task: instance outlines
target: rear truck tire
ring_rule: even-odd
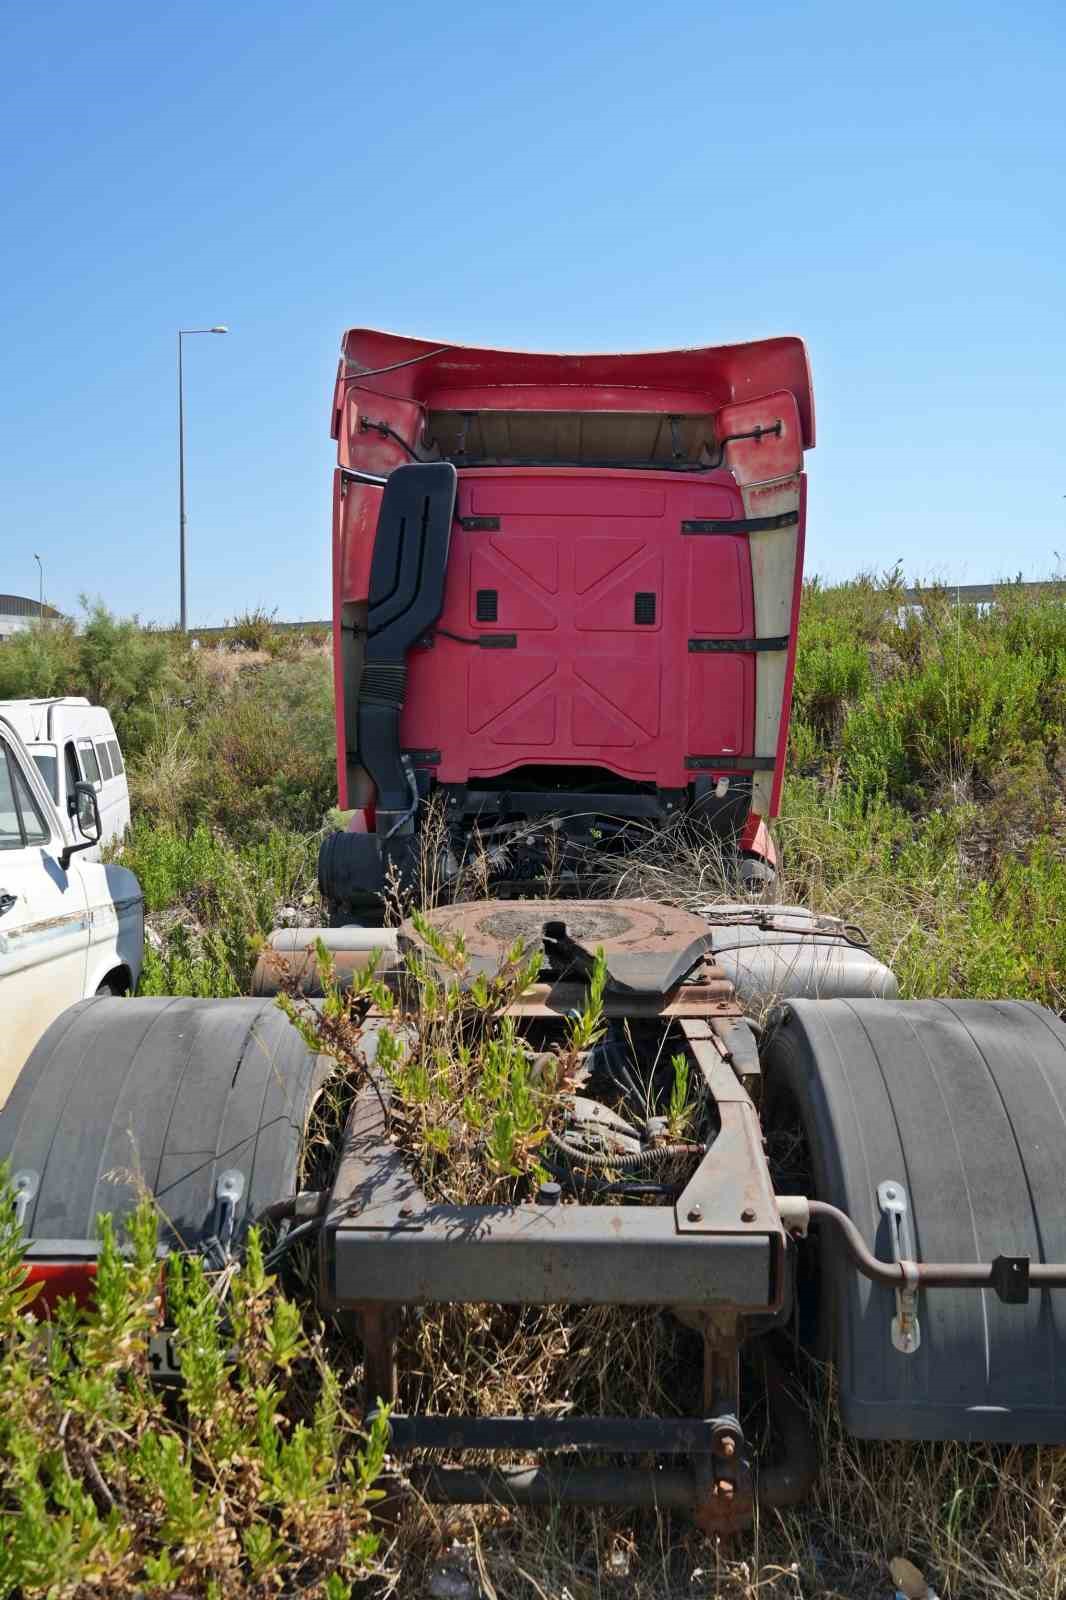
[[[231,1245],[238,1249],[249,1227],[266,1207],[296,1193],[305,1130],[315,1099],[334,1063],[309,1051],[297,1031],[270,1000],[253,999],[138,998],[84,1000],[61,1015],[43,1035],[20,1074],[0,1117],[0,1160],[10,1161],[12,1174],[29,1173],[36,1186],[23,1218],[30,1263],[90,1255],[97,1214],[108,1211],[119,1223],[137,1204],[138,1183],[122,1175],[136,1172],[161,1209],[161,1243],[195,1251],[216,1233],[219,1216],[217,1184],[221,1174],[237,1170],[245,1181],[234,1211]]]
[[[771,1020],[761,1058],[765,1079],[763,1119],[772,1152],[780,1135],[802,1130],[801,1157],[790,1174],[775,1176],[779,1192],[806,1177],[808,1198],[826,1201],[848,1214],[878,1258],[892,1260],[890,1223],[878,1204],[878,1186],[890,1181],[905,1191],[917,1262],[972,1262],[1027,1255],[1035,1263],[1066,1259],[1066,1211],[1062,1178],[1066,1141],[1066,1027],[1045,1007],[1018,1001],[832,999],[792,1001]],[[895,1348],[891,1337],[896,1291],[860,1276],[841,1247],[839,1232],[823,1220],[799,1250],[797,1317],[814,1298],[816,1354],[836,1362],[843,1425],[856,1437],[1059,1444],[1066,1442],[1066,1293],[1034,1287],[1027,1304],[1004,1304],[989,1289],[931,1287],[918,1293],[919,1346],[910,1354]]]

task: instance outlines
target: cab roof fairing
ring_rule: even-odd
[[[491,409],[501,401],[500,389],[521,389],[523,409],[558,409],[560,388],[584,391],[577,410],[620,409],[615,391],[625,390],[625,410],[660,409],[665,391],[674,391],[678,399],[690,398],[689,410],[716,411],[723,406],[786,390],[794,395],[799,413],[803,449],[815,446],[815,418],[808,356],[803,340],[791,335],[740,344],[630,353],[574,354],[509,351],[435,342],[370,329],[352,328],[343,334],[334,400],[333,431],[335,438],[347,388],[370,388],[384,398],[412,401],[425,409],[447,410],[452,392],[461,409]],[[640,405],[642,390],[648,393],[652,406]]]

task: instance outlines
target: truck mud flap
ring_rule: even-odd
[[[22,1228],[31,1242],[30,1260],[83,1253],[65,1247],[94,1240],[98,1213],[110,1213],[120,1222],[145,1190],[155,1198],[162,1214],[161,1243],[178,1248],[200,1249],[222,1223],[234,1248],[263,1209],[297,1189],[304,1132],[315,1098],[334,1063],[312,1054],[274,1002],[260,999],[140,998],[84,1001],[64,1013],[43,1036],[24,1067],[0,1116],[0,1159],[10,1162],[12,1174],[29,1174]],[[230,1213],[220,1203],[220,1179],[236,1172],[243,1181]]]
[[[798,1120],[805,1135],[811,1194],[848,1214],[877,1258],[951,1263],[996,1262],[1023,1282],[1022,1295],[985,1288],[924,1287],[906,1309],[917,1325],[901,1337],[899,1292],[861,1276],[846,1256],[839,1231],[822,1222],[799,1274],[818,1294],[822,1353],[836,1359],[843,1425],[857,1437],[1066,1444],[1066,1290],[1027,1285],[1029,1264],[1066,1261],[1066,1208],[1061,1193],[1066,1140],[1066,1028],[1048,1009],[1018,1001],[833,999],[791,1001],[771,1026],[762,1059],[765,1076],[764,1123],[773,1135]]]

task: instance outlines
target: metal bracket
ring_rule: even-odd
[[[37,1193],[39,1186],[39,1173],[30,1169],[22,1169],[14,1174],[12,1181],[13,1196],[16,1227],[21,1231],[24,1227],[30,1205]]]
[[[220,1269],[229,1263],[237,1215],[237,1207],[245,1189],[245,1175],[238,1169],[226,1169],[217,1180],[215,1188],[215,1199],[214,1226],[212,1234],[203,1241],[202,1251],[209,1261]]]
[[[685,757],[685,769],[691,771],[731,771],[742,772],[773,771],[776,765],[776,757],[757,755],[749,756],[739,756],[720,754],[708,755],[689,755]]]
[[[681,525],[681,534],[727,534],[731,535],[778,530],[798,524],[799,517],[798,510],[769,516],[740,519],[684,519]]]
[[[900,1181],[888,1180],[878,1185],[877,1200],[882,1214],[888,1221],[893,1261],[901,1267],[904,1284],[895,1291],[896,1313],[891,1322],[891,1341],[894,1348],[904,1355],[914,1354],[920,1346],[921,1336],[917,1310],[918,1282],[916,1251],[906,1190]]]
[[[1001,1302],[1008,1304],[1027,1304],[1030,1297],[1030,1257],[1011,1257],[1000,1255],[993,1259],[991,1285]]]
[[[789,635],[758,638],[689,638],[688,643],[688,653],[754,653],[787,651],[789,643]]]

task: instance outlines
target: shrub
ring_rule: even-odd
[[[368,1525],[388,1436],[385,1419],[374,1422],[364,1443],[344,1406],[340,1385],[322,1355],[320,1331],[305,1332],[298,1309],[277,1292],[254,1231],[243,1264],[209,1274],[199,1258],[169,1257],[166,1300],[184,1387],[172,1397],[150,1380],[149,1343],[161,1316],[156,1212],[148,1199],[138,1204],[123,1251],[108,1217],[99,1219],[100,1251],[92,1301],[84,1308],[62,1302],[46,1342],[28,1314],[32,1292],[25,1287],[21,1240],[6,1172],[0,1169],[0,1478],[4,1483],[4,1536],[0,1551],[0,1595],[183,1594],[199,1597],[255,1597],[280,1590],[322,1600],[342,1600],[372,1567],[378,1540]]]
[[[68,621],[32,627],[0,645],[0,698],[37,698],[56,695],[83,695],[109,709],[128,760],[135,756],[149,737],[154,726],[153,702],[177,681],[176,663],[179,650],[168,637],[143,628],[136,618],[116,619],[100,601],[91,605],[83,599],[87,614],[80,628]]]
[[[275,925],[280,907],[304,901],[314,884],[318,839],[275,829],[259,842],[238,846],[202,824],[189,832],[172,825],[150,825],[138,820],[131,829],[122,860],[139,877],[149,913],[177,910],[181,915],[160,925],[157,946],[147,946],[138,993],[232,996],[248,992],[250,976],[265,937]]]
[[[268,613],[263,607],[257,607],[242,613],[227,623],[226,641],[233,650],[264,651],[273,635],[277,609]]]

